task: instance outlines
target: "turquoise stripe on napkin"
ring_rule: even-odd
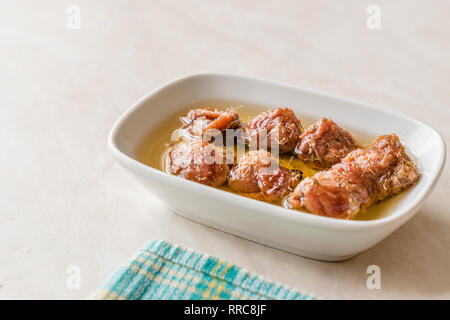
[[[188,300],[209,299],[290,299],[315,299],[311,295],[302,293],[292,288],[270,280],[260,275],[256,274],[217,258],[161,240],[151,240],[142,247],[135,256],[117,270],[108,281],[91,296],[92,299],[130,299],[135,300],[158,299],[184,299]]]

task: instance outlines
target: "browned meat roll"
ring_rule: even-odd
[[[272,157],[270,153],[264,150],[247,152],[232,169],[228,181],[230,187],[237,192],[246,193],[261,193],[266,200],[273,201],[281,200],[285,195],[292,191],[301,179],[301,173],[293,171],[281,166]]]
[[[398,193],[416,182],[420,175],[419,170],[407,155],[399,139],[395,134],[379,136],[369,149],[358,149],[349,153],[340,163],[336,164],[327,170],[318,172],[310,178],[303,180],[288,197],[285,203],[287,207],[297,209],[304,208],[310,212],[319,215],[337,218],[352,218],[360,211],[377,201]]]
[[[300,159],[312,163],[321,168],[327,168],[339,162],[350,152],[358,148],[358,144],[349,132],[337,125],[336,123],[329,119],[323,118],[306,129],[300,138],[300,142],[297,146],[295,150]]]
[[[227,154],[224,148],[216,146],[203,140],[197,140],[186,143],[180,143],[173,146],[170,150],[166,158],[166,171],[171,174],[190,180],[214,187],[222,185],[227,179],[230,169],[226,161],[230,162],[230,158],[227,158]]]
[[[243,136],[245,141],[249,144],[256,147],[255,149],[261,148],[259,144],[260,135],[264,134],[265,141],[264,142],[269,149],[272,143],[278,144],[280,152],[289,152],[294,151],[303,130],[300,121],[295,115],[292,109],[285,107],[279,107],[262,113],[258,115],[249,122],[243,127]]]
[[[237,129],[240,125],[239,114],[234,110],[230,108],[224,111],[220,111],[216,109],[210,108],[206,108],[202,109],[194,109],[189,111],[186,116],[181,119],[184,124],[183,129],[191,136],[196,138],[201,137],[204,132],[209,129],[214,129],[224,131],[227,129]]]

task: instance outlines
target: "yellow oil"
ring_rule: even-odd
[[[174,142],[171,141],[172,133],[182,125],[180,118],[185,115],[189,110],[197,108],[212,107],[221,110],[232,107],[238,112],[243,124],[258,114],[269,108],[254,105],[247,103],[239,103],[222,100],[212,100],[195,103],[184,108],[173,114],[163,121],[152,130],[148,134],[138,146],[135,154],[137,160],[149,166],[165,172],[165,158],[169,148]],[[371,220],[378,219],[387,215],[395,201],[400,195],[393,197],[374,204],[356,216],[353,220]],[[310,177],[319,170],[292,155],[281,155],[279,160],[280,164],[290,169],[297,169],[303,171],[303,178]],[[363,133],[349,129],[361,145],[369,145],[375,138]],[[319,119],[313,119],[307,118],[297,115],[301,120],[303,127],[307,127]],[[261,197],[256,194],[252,194],[236,193],[240,195],[263,201]],[[219,189],[229,192],[235,193],[227,184],[223,184]],[[281,202],[275,203],[271,204],[282,206]]]

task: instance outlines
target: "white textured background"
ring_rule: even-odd
[[[132,103],[154,87],[187,73],[214,71],[266,77],[394,109],[424,121],[439,130],[448,142],[450,137],[450,0],[420,1],[354,0],[330,1],[121,1],[105,0],[37,1],[3,0],[0,7],[0,298],[85,298],[149,237],[164,238],[223,258],[271,278],[326,298],[450,298],[450,169],[446,168],[440,183],[416,217],[382,243],[351,260],[340,263],[327,263],[310,260],[256,244],[183,219],[170,213],[113,161],[106,148],[107,135],[114,122]],[[81,7],[81,30],[71,31],[66,28],[66,8],[70,3]],[[381,30],[369,30],[366,26],[366,8],[370,3],[381,7]],[[366,268],[372,264],[380,265],[382,274],[382,290],[368,290]],[[70,264],[81,266],[81,290],[67,290],[66,269]]]

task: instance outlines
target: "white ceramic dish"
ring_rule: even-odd
[[[193,220],[238,236],[290,252],[315,259],[334,261],[347,259],[375,245],[402,225],[416,213],[437,181],[445,161],[445,143],[441,136],[432,128],[414,119],[391,111],[317,92],[261,79],[219,74],[196,74],[173,81],[154,90],[141,99],[120,117],[110,133],[108,144],[117,161],[134,175],[172,211]],[[193,102],[212,99],[240,101],[269,107],[279,105],[291,106],[299,116],[303,115],[312,118],[329,117],[343,125],[375,136],[395,132],[418,160],[423,175],[419,182],[389,210],[387,217],[369,221],[352,221],[322,217],[287,209],[251,199],[169,175],[139,162],[135,158],[136,147],[154,126],[178,110]]]

